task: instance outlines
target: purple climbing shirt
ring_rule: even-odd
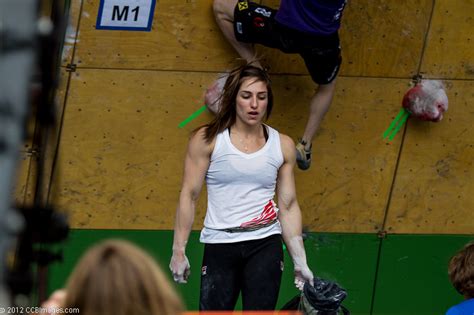
[[[339,28],[343,10],[346,4],[347,0],[281,0],[279,9],[275,17],[278,22],[290,28],[316,35],[327,35],[335,33]]]

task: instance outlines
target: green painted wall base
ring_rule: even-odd
[[[336,281],[347,289],[349,295],[344,304],[354,314],[414,314],[421,315],[444,314],[448,307],[461,301],[462,297],[457,294],[450,284],[447,275],[447,263],[452,255],[474,237],[458,235],[388,235],[383,240],[372,234],[309,233],[305,243],[310,267],[316,275]],[[148,251],[158,262],[167,273],[173,235],[173,231],[117,230],[72,230],[68,239],[63,245],[64,260],[51,266],[49,270],[49,291],[63,287],[68,276],[79,258],[89,246],[103,239],[118,238],[130,240]],[[188,284],[176,286],[189,310],[198,310],[200,270],[203,245],[199,243],[199,232],[193,231],[188,243],[187,254],[192,267],[190,280]],[[298,293],[293,284],[292,263],[286,252],[285,268],[278,305],[278,309]]]

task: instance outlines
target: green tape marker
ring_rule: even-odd
[[[204,105],[196,111],[183,121],[178,125],[178,128],[182,128],[191,121],[197,117],[204,111],[206,110],[206,105]]]
[[[402,108],[397,115],[390,125],[385,131],[382,136],[383,140],[384,139],[388,137],[390,142],[391,141],[392,141],[394,137],[405,123],[408,118],[410,114],[405,108]]]
[[[405,123],[409,116],[409,113],[407,112],[405,112],[396,128],[393,130],[389,138],[389,141],[392,141],[395,136],[399,131],[401,128]]]
[[[385,138],[389,135],[391,131],[395,126],[397,122],[404,113],[406,109],[402,108],[397,115],[394,120],[393,119],[390,125],[387,129],[383,134],[383,138]]]

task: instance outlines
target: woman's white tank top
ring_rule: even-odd
[[[264,146],[258,151],[248,154],[237,149],[231,142],[228,128],[217,135],[216,140],[209,167],[206,176],[206,180],[208,196],[208,205],[203,229],[199,240],[204,243],[230,243],[263,238],[275,234],[281,234],[281,227],[277,217],[279,211],[273,199],[274,198],[278,172],[284,160],[281,148],[279,132],[268,126],[264,125],[268,132],[268,138]]]

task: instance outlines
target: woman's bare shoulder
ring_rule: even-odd
[[[189,140],[189,147],[192,148],[205,151],[210,154],[214,148],[215,142],[215,138],[213,139],[209,142],[206,140],[206,134],[207,126],[203,126],[201,127],[200,127],[194,131],[192,133]]]
[[[285,159],[286,160],[292,160],[294,159],[296,155],[295,150],[295,144],[291,137],[285,134],[280,133],[280,140],[282,152]]]

